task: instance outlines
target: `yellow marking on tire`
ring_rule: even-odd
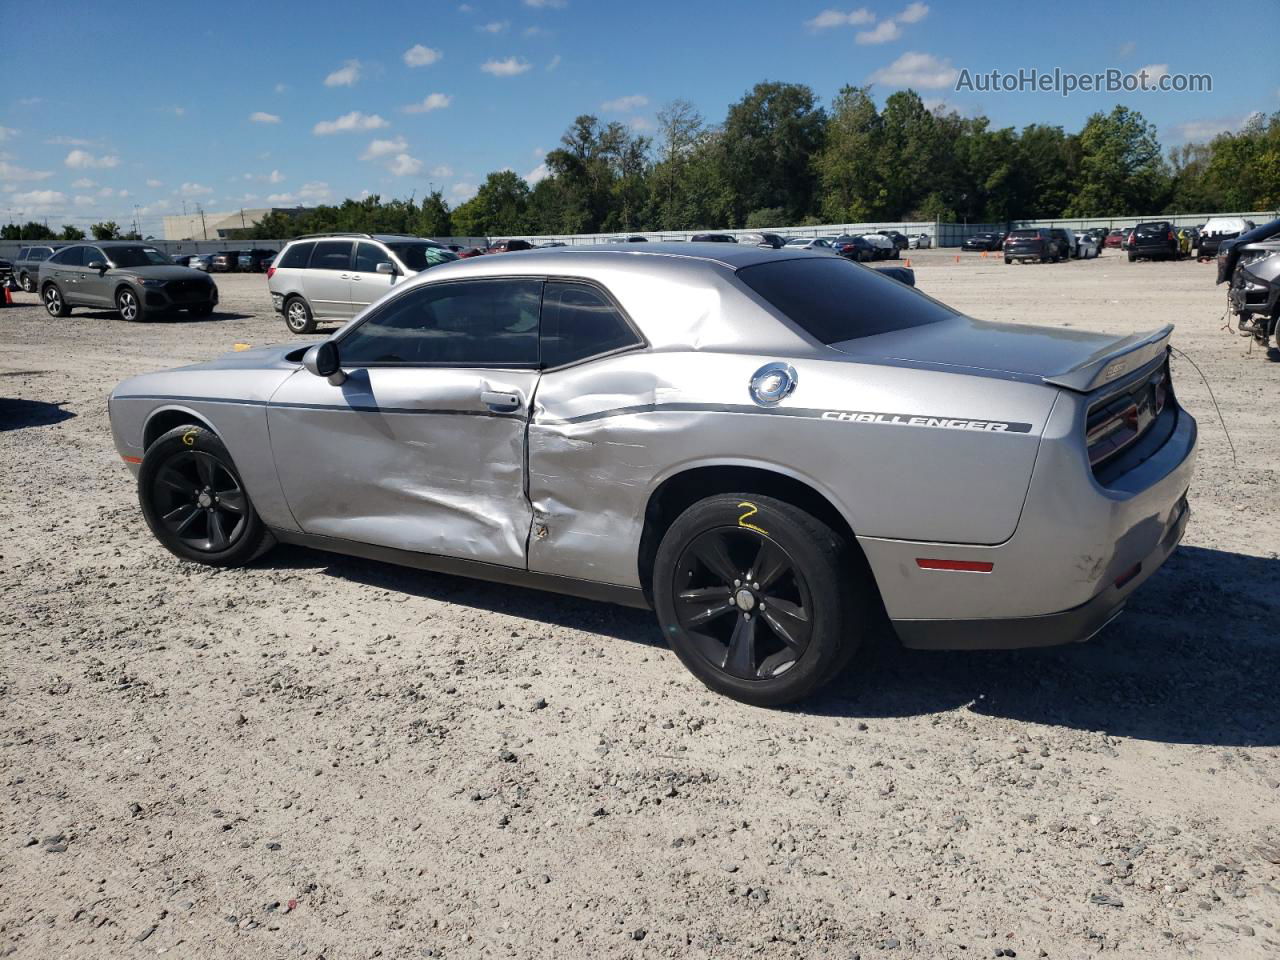
[[[739,527],[752,530],[761,534],[767,536],[768,532],[755,524],[748,522],[749,518],[757,515],[759,511],[757,506],[753,503],[744,501],[737,505],[741,508],[746,508],[746,512],[741,515],[738,520]]]

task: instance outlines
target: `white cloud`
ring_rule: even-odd
[[[272,184],[276,184],[281,182],[286,178],[279,170],[273,169],[266,177],[266,181]]]
[[[550,171],[545,163],[541,163],[530,172],[525,174],[523,178],[531,187],[550,176]]]
[[[416,44],[403,53],[403,60],[407,66],[414,68],[426,66],[436,63],[442,58],[442,54],[439,50],[427,47],[421,44]]]
[[[865,8],[859,8],[846,13],[840,10],[830,9],[824,10],[812,19],[805,22],[806,26],[813,30],[829,29],[835,27],[866,25],[875,21],[875,14]]]
[[[62,192],[51,190],[38,190],[28,192],[11,194],[9,198],[9,204],[22,209],[23,214],[28,214],[57,208],[65,204],[67,199]]]
[[[85,139],[59,135],[47,139],[43,142],[50,145],[83,146],[95,146],[99,145],[97,142]]]
[[[1158,84],[1161,78],[1167,76],[1169,72],[1169,65],[1166,63],[1149,64],[1134,72],[1134,76],[1140,78],[1142,73],[1146,74],[1145,82],[1147,87],[1153,87]]]
[[[545,69],[549,72],[553,71],[561,64],[562,60],[561,55],[555,54]]]
[[[921,89],[933,89],[953,87],[959,73],[949,59],[940,59],[928,53],[916,52],[905,52],[888,66],[873,72],[868,79],[874,82],[896,87],[911,87]]]
[[[450,190],[450,195],[457,201],[464,201],[474,196],[478,189],[477,185],[473,183],[460,181],[454,184]]]
[[[10,138],[18,135],[19,131],[16,129],[0,125],[0,143]]]
[[[406,153],[397,154],[388,166],[389,172],[396,176],[410,176],[417,175],[422,169],[422,162]]]
[[[72,182],[71,186],[76,189],[89,189],[95,186],[95,181],[88,178],[80,178]]]
[[[919,2],[912,2],[897,15],[894,19],[901,23],[915,23],[924,19],[928,14],[930,9],[926,4]]]
[[[567,0],[523,0],[524,4],[529,7],[537,9],[542,9],[549,8],[560,9],[567,6]]]
[[[78,207],[91,207],[96,205],[96,200],[90,196],[76,195],[73,200],[74,205]]]
[[[533,25],[525,28],[522,32],[523,36],[530,38],[545,36],[550,36],[552,32],[540,26]]]
[[[173,114],[178,117],[182,117],[185,116],[185,107],[176,105],[165,108],[165,111]]]
[[[103,186],[98,192],[98,196],[103,197],[110,197],[115,196],[116,192],[114,189],[108,186]]]
[[[197,182],[184,182],[178,189],[178,193],[185,197],[192,197],[207,196],[213,193],[213,189]]]
[[[152,188],[158,188],[164,186],[163,181],[156,179],[152,178],[145,181],[147,187]]]
[[[359,60],[349,60],[344,62],[344,66],[327,75],[324,81],[324,85],[329,87],[352,86],[359,80],[361,69],[361,64]]]
[[[266,199],[269,204],[278,205],[295,205],[305,203],[320,203],[331,199],[332,193],[327,182],[317,181],[304,183],[297,193],[281,193],[268,195]]]
[[[410,104],[402,108],[403,112],[413,114],[430,112],[435,110],[449,107],[452,99],[451,95],[440,93],[431,93],[418,103]]]
[[[407,151],[407,143],[403,137],[397,137],[393,139],[373,139],[361,157],[362,160],[370,160]]]
[[[1176,138],[1186,142],[1200,142],[1207,141],[1222,133],[1236,133],[1259,113],[1255,111],[1247,114],[1225,117],[1208,118],[1190,121],[1175,125],[1171,128]]]
[[[448,178],[453,176],[453,169],[447,165],[439,165],[432,168],[430,174],[435,177],[444,178]]]
[[[657,127],[656,121],[652,117],[645,115],[639,115],[628,118],[627,124],[635,131],[643,133],[655,131]]]
[[[496,77],[509,77],[521,74],[529,70],[532,66],[526,61],[512,56],[503,60],[490,60],[481,65],[481,70]]]
[[[6,155],[0,155],[0,179],[14,181],[37,181],[47,179],[53,175],[51,171],[34,170],[21,167],[11,163]]]
[[[855,40],[859,45],[871,45],[889,42],[901,37],[901,31],[896,22],[890,19],[882,21],[871,30],[857,32]]]
[[[636,94],[621,97],[601,103],[600,107],[604,112],[625,113],[640,109],[648,105],[649,101],[647,96]]]
[[[367,115],[359,111],[353,111],[332,121],[323,121],[316,124],[313,128],[313,133],[317,135],[327,135],[342,132],[355,132],[382,128],[389,126],[388,122],[377,114]]]
[[[68,153],[64,161],[66,166],[73,169],[102,168],[112,168],[119,165],[119,157],[115,155],[108,155],[96,156],[84,150],[74,149]]]
[[[256,111],[249,116],[249,120],[254,123],[265,124],[278,124],[280,121],[280,116],[261,111]]]
[[[505,31],[510,26],[510,22],[506,20],[490,22],[479,26],[475,29],[492,34],[497,34]]]

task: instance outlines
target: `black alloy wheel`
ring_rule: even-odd
[[[701,533],[684,551],[677,564],[673,588],[677,621],[700,655],[717,669],[741,680],[772,679],[794,666],[807,650],[812,628],[810,587],[794,558],[780,545],[769,538],[735,527],[721,527]]]
[[[222,553],[234,545],[247,530],[246,497],[235,474],[212,453],[192,448],[174,454],[166,460],[157,473],[152,492],[153,504],[160,520],[174,537],[191,550],[203,553]]]

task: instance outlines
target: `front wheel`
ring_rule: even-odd
[[[144,315],[137,293],[131,288],[123,286],[116,294],[115,302],[122,319],[128,322],[140,321]]]
[[[216,435],[200,426],[179,426],[160,437],[146,450],[138,477],[140,503],[145,519],[154,535],[166,548],[180,558],[214,566],[233,567],[249,563],[274,542],[253,507],[227,449]]]
[[[300,297],[292,297],[285,305],[285,322],[290,331],[298,335],[312,333],[316,328],[316,322],[306,302]]]
[[[47,311],[50,316],[58,318],[67,317],[70,313],[70,308],[66,303],[59,288],[54,284],[50,283],[43,290],[43,301]]]
[[[28,293],[34,293],[36,289],[36,284],[29,274],[23,272],[19,278],[19,282],[22,289]]]
[[[859,576],[850,560],[850,545],[821,521],[792,505],[770,497],[744,493],[711,496],[693,505],[678,517],[663,537],[654,562],[653,591],[659,623],[672,649],[689,670],[709,688],[737,700],[759,706],[777,706],[801,699],[837,676],[856,650],[862,632],[872,624],[869,575]]]

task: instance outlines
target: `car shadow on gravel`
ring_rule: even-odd
[[[1280,561],[1197,547],[1181,547],[1160,572],[1134,594],[1123,616],[1090,642],[1053,648],[992,652],[909,651],[885,643],[857,658],[848,674],[800,711],[863,718],[929,715],[964,708],[986,715],[1155,741],[1212,745],[1280,745],[1280,636],[1275,584],[1280,582]]]
[[[59,404],[15,398],[0,397],[0,432],[58,423],[77,416],[73,412],[63,409]]]
[[[594,632],[612,638],[650,646],[666,647],[650,612],[537,590],[489,582],[326,552],[293,545],[280,545],[263,557],[259,564],[274,569],[320,569],[325,575],[405,594],[541,622],[555,626]]]
[[[216,311],[206,316],[196,316],[184,311],[165,313],[143,318],[141,324],[164,324],[211,323],[234,320],[252,319],[253,315],[244,313]],[[128,321],[123,320],[118,312],[109,310],[95,311],[86,311],[82,310],[72,315],[76,318],[110,320],[123,323]]]

